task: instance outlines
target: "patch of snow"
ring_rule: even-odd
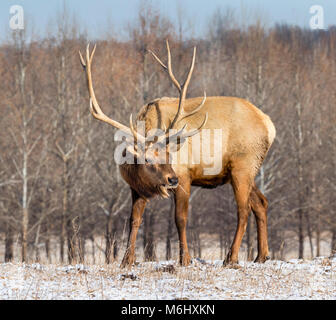
[[[170,300],[175,299],[301,299],[336,299],[336,258],[319,257],[311,261],[293,259],[287,262],[281,261],[268,261],[264,264],[257,264],[250,262],[240,262],[238,266],[228,267],[223,267],[223,261],[194,259],[192,264],[187,267],[180,267],[176,261],[168,261],[141,263],[128,269],[121,269],[117,263],[102,266],[81,264],[72,266],[4,263],[0,265],[0,299],[42,299],[46,300],[57,299],[125,299],[129,300],[138,299]]]

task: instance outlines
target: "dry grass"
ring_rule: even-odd
[[[128,269],[120,269],[119,264],[86,266],[80,265],[72,266],[28,264],[0,264],[0,299],[161,299],[305,299],[336,299],[336,280],[335,275],[336,259],[318,258],[312,261],[292,260],[288,262],[270,261],[263,265],[243,262],[236,268],[223,268],[221,261],[207,262],[194,260],[193,265],[189,267],[181,267],[172,261],[161,263],[141,263]]]

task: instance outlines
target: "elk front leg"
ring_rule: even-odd
[[[249,199],[252,185],[248,176],[244,176],[244,174],[238,170],[232,173],[232,184],[237,204],[238,212],[238,223],[234,239],[230,250],[223,265],[234,264],[238,263],[238,258],[239,250],[241,245],[242,239],[245,233],[248,221],[248,217],[250,212]]]
[[[132,189],[132,211],[130,221],[130,228],[128,242],[126,251],[120,267],[125,267],[134,264],[135,260],[135,246],[137,234],[142,221],[142,218],[146,204],[146,200],[142,198]]]
[[[186,183],[182,184],[180,184],[176,191],[175,196],[175,222],[177,227],[179,239],[180,253],[180,257],[179,261],[182,266],[186,266],[190,264],[191,260],[188,249],[186,231],[188,212],[189,201],[190,193],[190,183]]]

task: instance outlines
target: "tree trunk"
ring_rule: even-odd
[[[50,250],[50,239],[48,235],[45,241],[45,247],[46,257],[49,263],[53,262],[51,261]]]
[[[79,262],[82,264],[84,264],[85,260],[85,237],[82,235],[81,235],[78,240],[78,248]]]
[[[118,247],[119,243],[117,237],[117,230],[118,230],[115,219],[113,219],[113,216],[110,209],[109,213],[110,212],[108,216],[107,217],[106,225],[105,242],[105,262],[108,264],[117,259],[118,253]]]
[[[297,71],[295,75],[296,95],[297,95],[296,100],[297,100],[295,108],[296,109],[297,125],[297,137],[298,135],[297,155],[296,159],[298,170],[298,202],[299,206],[298,213],[298,223],[299,223],[298,227],[299,249],[299,259],[303,259],[304,253],[304,247],[303,220],[304,214],[303,210],[304,204],[304,190],[303,167],[303,153],[302,155],[303,147],[303,138],[302,115],[302,106],[300,100],[300,90],[301,92],[299,74]]]
[[[105,249],[105,260],[106,264],[109,264],[117,259],[118,253],[118,243],[116,235],[116,231],[118,231],[114,228],[112,228],[112,230],[105,234],[105,244],[106,242]]]
[[[20,76],[19,80],[20,86],[21,96],[23,105],[22,112],[22,131],[23,147],[22,153],[23,157],[22,173],[22,235],[21,233],[22,239],[21,256],[22,262],[28,261],[27,260],[28,231],[29,218],[28,205],[28,160],[29,154],[27,126],[27,119],[26,114],[27,108],[26,103],[25,80],[26,68],[22,60],[19,62]]]
[[[313,243],[311,227],[310,222],[308,211],[305,216],[306,216],[307,224],[307,231],[310,245],[311,253],[311,259],[315,258],[314,257],[314,252]]]
[[[319,257],[320,255],[320,233],[319,226],[317,226],[316,235],[316,257]]]
[[[22,206],[22,243],[21,254],[22,262],[28,261],[27,260],[27,253],[28,233],[29,216],[28,209],[28,175],[27,168],[28,154],[26,148],[27,148],[26,143],[27,145],[26,138],[26,130],[24,128],[24,146],[23,167],[22,173],[23,181],[23,185]],[[24,123],[24,127],[26,126]]]
[[[300,206],[300,208],[298,211],[299,224],[298,226],[299,250],[298,258],[301,259],[303,259],[304,253],[304,242],[303,225],[303,212]]]
[[[41,224],[39,224],[37,228],[36,234],[35,237],[34,245],[35,255],[35,261],[36,263],[40,262],[40,257],[39,240]]]
[[[320,223],[320,214],[319,209],[317,213],[316,230],[316,256],[319,257],[320,255],[320,245],[321,233],[320,226],[321,228]]]
[[[110,264],[111,262],[111,257],[113,241],[112,236],[112,225],[113,221],[111,212],[109,210],[109,213],[107,217],[106,224],[105,243],[105,262],[106,264]]]
[[[170,213],[166,216],[168,217],[167,226],[168,226],[167,228],[166,247],[166,261],[171,260],[172,255],[171,244],[172,233],[173,219],[175,208],[174,200],[172,198],[171,200],[171,204],[169,212]]]
[[[336,254],[336,228],[333,228],[332,233],[331,251],[331,255],[332,255]]]
[[[224,241],[223,232],[219,232],[218,236],[219,236],[220,253],[220,259],[223,260],[224,258],[224,249],[225,251]]]
[[[62,214],[60,243],[61,245],[60,251],[61,257],[61,261],[64,262],[64,249],[65,237],[67,241],[68,263],[73,263],[75,258],[75,247],[76,249],[75,236],[76,236],[74,230],[73,223],[71,219],[68,206],[69,194],[70,193],[69,186],[69,174],[68,161],[69,159],[59,147],[63,160],[63,203]]]
[[[201,239],[200,234],[201,233],[197,232],[197,242],[198,252],[198,256],[201,260],[202,256],[202,252]]]
[[[148,210],[145,215],[144,224],[144,240],[143,244],[144,248],[144,255],[145,261],[155,261],[156,259],[156,254],[154,238],[154,223],[155,217],[153,213],[152,212]]]
[[[12,227],[8,224],[7,225],[5,237],[5,262],[10,262],[13,260],[14,256],[14,242],[13,237],[14,235]]]
[[[65,225],[64,216],[62,216],[61,226],[60,243],[60,259],[63,264],[64,262],[64,252],[65,236]]]
[[[114,222],[112,229],[112,240],[113,256],[114,262],[117,259],[119,250],[119,243],[117,235],[118,228],[117,225],[117,221]]]
[[[192,191],[190,196],[189,199],[188,226],[187,230],[188,234],[188,238],[191,239],[191,247],[193,251],[193,256],[197,256],[201,258],[202,251],[200,237],[199,218],[196,212],[193,211],[193,207],[192,202],[193,198],[196,197],[199,192],[200,192],[201,188],[197,188]]]
[[[47,220],[45,228],[45,249],[46,257],[49,263],[51,263],[50,250],[50,236],[49,225],[49,221]]]
[[[284,260],[284,248],[285,244],[284,239],[281,243],[279,251],[280,251],[280,260]]]
[[[26,262],[27,260],[27,255],[28,231],[28,210],[27,208],[23,208],[23,212],[22,227],[22,241],[21,254],[22,262]]]
[[[95,256],[95,247],[94,238],[93,234],[90,238],[91,242],[92,258],[92,263],[94,264],[96,263]]]
[[[201,259],[202,257],[202,252],[200,236],[199,217],[195,211],[192,211],[192,206],[190,201],[189,203],[189,217],[192,217],[191,222],[191,235],[193,250],[193,255]]]
[[[61,224],[60,245],[60,256],[62,264],[64,261],[64,247],[66,235],[67,216],[67,212],[68,208],[67,209],[68,201],[68,192],[67,188],[68,178],[68,169],[67,162],[63,160],[63,202],[62,215]]]
[[[77,259],[76,255],[76,251],[78,251],[77,235],[75,230],[76,230],[74,226],[72,221],[69,219],[67,219],[66,229],[67,237],[68,260],[68,263],[71,264],[75,263]]]

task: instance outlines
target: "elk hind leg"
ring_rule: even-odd
[[[257,225],[258,243],[258,255],[255,261],[259,263],[263,263],[269,259],[269,255],[267,233],[267,214],[268,202],[266,198],[254,184],[251,192],[250,199],[250,204],[256,220]]]
[[[236,170],[232,171],[231,175],[232,177],[232,182],[231,182],[234,192],[237,205],[238,213],[237,211],[238,218],[238,222],[236,231],[234,239],[230,250],[223,265],[234,264],[238,263],[238,257],[239,251],[243,237],[245,233],[248,221],[248,217],[250,212],[250,207],[249,200],[252,187],[251,178],[249,174],[247,173],[244,174],[244,171],[237,168]]]

